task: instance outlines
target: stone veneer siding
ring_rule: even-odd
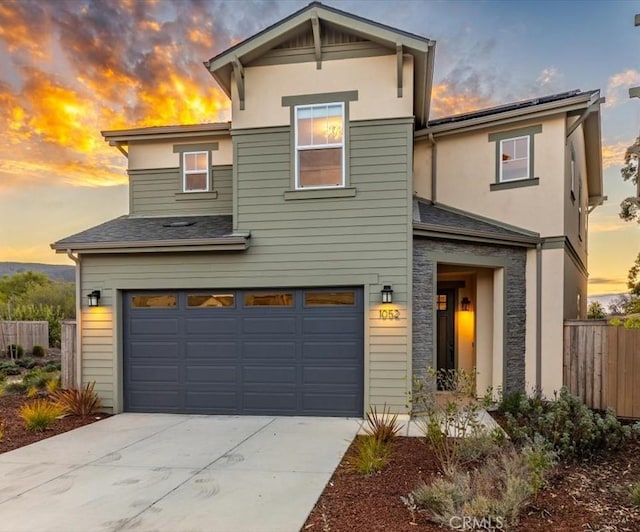
[[[526,322],[526,250],[522,248],[496,245],[456,242],[415,237],[413,245],[413,363],[414,374],[423,375],[427,367],[431,366],[433,360],[434,308],[433,277],[437,275],[435,262],[426,257],[428,253],[447,254],[462,254],[505,259],[508,263],[505,267],[506,297],[506,322],[503,327],[506,334],[506,364],[504,370],[505,391],[524,390],[525,384],[525,344]]]

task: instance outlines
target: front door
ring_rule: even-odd
[[[456,290],[451,288],[446,289],[438,289],[436,306],[437,310],[436,331],[437,329],[437,366],[438,372],[451,370],[455,370],[455,312]],[[439,389],[441,387],[439,382]]]

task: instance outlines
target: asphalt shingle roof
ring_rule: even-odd
[[[119,242],[151,242],[155,241],[204,239],[230,236],[232,232],[232,216],[215,215],[217,216],[199,216],[140,218],[123,216],[62,239],[54,243],[54,247],[63,247],[68,244],[99,244]]]
[[[421,200],[417,200],[419,218],[418,222],[425,224],[447,228],[454,230],[460,229],[491,234],[502,238],[507,237],[521,238],[524,236],[533,236],[529,232],[513,230],[505,227],[498,222],[493,223],[489,220],[485,220],[447,208],[438,206],[427,200]]]

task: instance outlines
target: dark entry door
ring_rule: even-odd
[[[437,292],[437,359],[437,370],[451,370],[455,369],[455,313],[456,289],[438,289]]]

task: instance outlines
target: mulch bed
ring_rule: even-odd
[[[51,427],[41,432],[34,432],[27,429],[23,420],[19,414],[20,408],[27,402],[32,400],[23,395],[0,395],[0,421],[4,426],[4,435],[0,442],[0,454],[68,431],[94,422],[110,416],[101,413],[83,418],[72,416],[67,416],[57,420]]]
[[[411,523],[411,515],[400,499],[416,487],[420,481],[428,482],[440,473],[438,466],[424,439],[400,437],[392,444],[391,461],[381,472],[368,476],[359,475],[349,467],[348,462],[354,451],[353,443],[336,470],[302,530],[339,532],[406,531],[439,531],[452,529],[429,523],[427,514],[417,513],[415,525]],[[623,449],[612,457],[599,459],[589,463],[562,464],[556,467],[546,488],[523,510],[517,531],[640,531],[640,512],[629,503],[629,485],[640,480],[640,442],[629,442]]]

